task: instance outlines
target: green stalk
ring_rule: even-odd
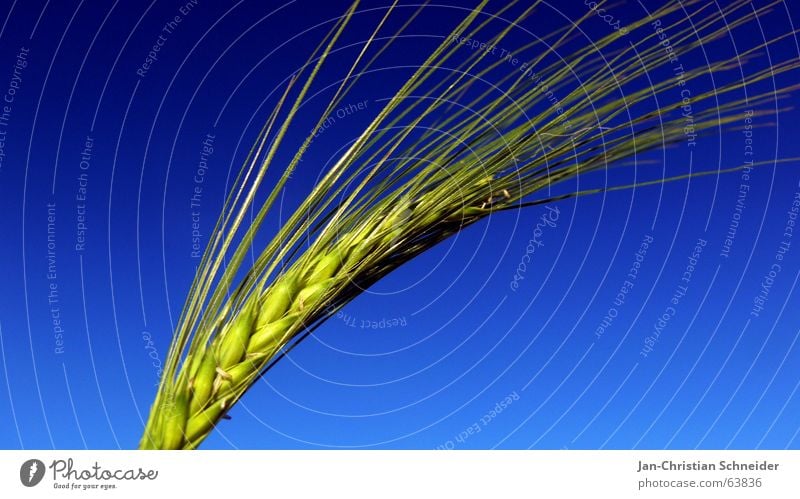
[[[551,194],[552,187],[640,154],[686,141],[680,89],[673,78],[651,79],[650,72],[728,35],[728,31],[746,25],[771,7],[752,10],[747,0],[736,0],[716,12],[691,1],[670,1],[651,15],[626,26],[628,33],[641,35],[629,43],[613,33],[564,57],[564,50],[580,24],[594,16],[589,11],[571,27],[555,31],[545,41],[527,44],[511,53],[522,58],[535,48],[533,57],[522,60],[541,77],[536,81],[485,52],[472,52],[452,40],[464,36],[500,45],[521,21],[535,18],[536,1],[496,33],[490,33],[495,17],[483,12],[487,1],[480,2],[410,76],[322,178],[248,268],[241,267],[260,228],[302,158],[312,137],[308,136],[262,204],[255,206],[256,194],[313,83],[357,9],[356,1],[333,27],[298,73],[292,76],[230,192],[189,293],[139,447],[145,449],[195,449],[242,396],[289,349],[362,290],[446,238],[496,212],[580,196],[738,170],[695,171],[645,181]],[[711,107],[722,96],[797,69],[798,61],[783,61],[710,90],[692,94],[693,131],[699,135],[742,122],[742,112],[787,96],[796,86],[748,96]],[[373,57],[368,56],[394,7],[393,3],[367,39],[318,121],[318,128],[395,38],[389,36]],[[681,87],[713,74],[739,72],[739,63],[772,46],[787,34],[701,68],[685,68]],[[673,49],[668,54],[650,25],[653,19],[662,19]],[[475,84],[490,81],[496,82],[474,96],[470,91]],[[550,92],[560,95],[560,112],[549,104]],[[508,15],[517,2],[510,2],[495,14]],[[645,82],[646,88],[623,92],[630,85]],[[775,113],[756,109],[753,118]],[[401,33],[419,13],[420,9],[394,35]],[[670,16],[683,13],[685,17],[669,24]],[[642,111],[657,98],[659,107]],[[576,83],[573,76],[586,73],[585,79]],[[247,213],[256,213],[249,223],[244,223]],[[547,63],[555,53],[564,58]]]

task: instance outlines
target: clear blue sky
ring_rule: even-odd
[[[800,162],[755,169],[746,180],[738,173],[559,202],[557,215],[543,206],[505,213],[473,226],[388,276],[326,323],[245,396],[203,448],[746,448],[800,448],[800,319],[795,288],[800,276],[800,242],[784,236],[800,186]],[[204,245],[218,213],[229,173],[237,168],[287,79],[305,60],[347,2],[166,1],[114,3],[89,0],[5,2],[0,10],[0,93],[7,95],[0,173],[0,361],[0,448],[135,448],[172,332],[198,259],[192,245]],[[287,188],[286,207],[311,188],[321,169],[380,109],[381,104],[466,13],[463,7],[435,5],[427,9],[362,82],[320,136]],[[740,130],[700,138],[690,152],[693,169],[741,166],[750,144],[756,161],[799,156],[797,111],[782,111],[777,117],[756,119],[752,145]],[[799,10],[788,1],[747,27],[685,59],[687,69],[734,55],[797,26]],[[364,2],[320,82],[320,90],[342,76],[389,2]],[[614,4],[604,15],[591,17],[571,47],[584,45],[643,16],[661,1]],[[588,7],[576,1],[560,11],[546,4],[510,34],[511,49],[583,15]],[[688,171],[689,151],[680,144],[664,153],[650,153],[609,179]],[[746,74],[800,55],[795,39],[786,40],[741,69]],[[299,146],[326,94],[309,102],[287,142]],[[697,93],[742,74],[736,70],[694,83]],[[753,94],[796,81],[796,72],[747,89]],[[389,25],[395,28],[414,11],[412,2],[403,2]],[[519,268],[533,237],[540,242],[523,272]],[[670,77],[664,68],[655,68],[652,78]],[[763,102],[754,109],[775,109],[775,102]]]

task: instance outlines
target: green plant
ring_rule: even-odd
[[[290,348],[361,291],[433,245],[493,213],[583,195],[729,171],[699,171],[625,185],[551,193],[554,187],[645,151],[683,142],[720,126],[740,122],[742,111],[787,94],[793,87],[740,99],[726,97],[723,103],[704,110],[696,106],[797,67],[796,61],[785,62],[690,97],[694,109],[690,131],[681,110],[687,105],[675,88],[713,73],[733,70],[778,38],[732,57],[624,92],[625,88],[648,77],[648,72],[724,36],[769,8],[747,11],[748,1],[738,0],[715,12],[701,6],[668,26],[669,41],[645,18],[569,54],[565,61],[547,62],[547,56],[565,45],[581,23],[595,14],[591,9],[576,23],[511,52],[509,57],[490,59],[490,51],[514,29],[514,22],[490,36],[493,16],[481,16],[487,1],[481,2],[419,67],[328,171],[247,269],[241,267],[259,229],[311,141],[310,134],[262,203],[256,203],[256,194],[314,80],[356,10],[357,2],[348,9],[302,68],[292,78],[258,138],[228,197],[192,285],[163,370],[161,384],[139,447],[146,449],[195,448],[253,383]],[[388,9],[336,90],[315,128],[339,105],[361,75],[411,22],[413,16],[370,57],[366,57],[393,8]],[[697,2],[669,2],[651,15],[663,19]],[[470,94],[471,85],[500,70],[505,74],[485,90]],[[641,35],[604,58],[599,53],[630,32]],[[464,44],[483,36],[487,40],[474,51]],[[521,69],[507,64],[533,53]],[[531,15],[538,1],[515,19],[516,24]],[[647,107],[656,95],[660,101],[656,110]],[[456,68],[446,73],[436,70],[450,63]],[[494,15],[511,12],[513,1]],[[249,210],[256,209],[254,217],[244,225]],[[579,85],[574,84],[574,74],[583,75]]]

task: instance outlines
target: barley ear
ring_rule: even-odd
[[[674,92],[674,80],[650,81],[648,71],[728,36],[717,24],[728,23],[723,12],[685,11],[685,1],[666,0],[656,16],[685,15],[689,26],[677,26],[667,54],[654,39],[646,17],[628,26],[643,35],[622,43],[615,57],[606,60],[602,53],[615,51],[616,33],[571,54],[566,44],[578,22],[552,46],[535,41],[513,53],[562,93],[558,110],[548,105],[541,84],[501,60],[483,60],[488,52],[467,50],[451,40],[466,35],[473,40],[484,35],[496,46],[518,22],[528,17],[538,2],[532,2],[498,33],[488,33],[490,19],[502,15],[504,9],[479,21],[488,0],[479,0],[442,44],[424,60],[324,174],[287,219],[280,214],[280,228],[261,249],[259,235],[268,216],[273,215],[305,150],[286,151],[282,141],[295,126],[293,119],[316,85],[315,78],[358,6],[357,0],[291,78],[230,191],[186,301],[161,376],[161,383],[146,426],[141,448],[196,448],[235,402],[283,355],[276,355],[283,347],[292,348],[332,314],[395,269],[474,223],[499,212],[601,193],[736,171],[743,167],[676,174],[624,185],[573,187],[621,160],[686,141],[684,103]],[[742,110],[754,116],[776,115],[779,109],[752,111],[754,104],[791,96],[800,84],[721,102],[716,97],[800,68],[800,61],[790,60],[718,85],[714,91],[692,94],[692,106],[698,105],[693,131],[710,133],[724,125],[741,124]],[[312,130],[318,130],[372,63],[358,56]],[[741,62],[739,54],[681,74],[680,84],[721,71],[735,71]],[[260,195],[274,159],[288,152],[293,156],[264,200]],[[730,22],[741,26],[755,19],[772,4],[733,15]],[[508,73],[485,91],[467,91],[476,81],[481,87],[498,72]],[[731,0],[731,15],[750,3],[746,0]],[[648,89],[616,95],[619,88],[632,88],[640,83]],[[381,28],[382,22],[360,51],[363,56]],[[783,39],[782,35],[764,41],[759,51]],[[646,113],[645,105],[652,99],[659,106]],[[755,163],[774,165],[784,159]],[[254,256],[249,267],[244,266],[248,255]],[[454,71],[431,70],[450,66]],[[387,47],[395,37],[385,36]]]
[[[226,406],[226,401],[222,400],[214,403],[208,408],[202,412],[190,418],[187,424],[185,437],[187,442],[191,443],[195,441],[199,438],[207,434],[213,427],[216,422],[221,416]],[[181,448],[179,447],[166,447],[169,448]]]
[[[256,300],[251,299],[239,312],[228,330],[224,332],[217,351],[217,360],[218,365],[222,370],[226,370],[241,361],[245,353],[247,345],[259,310],[255,306]]]
[[[262,328],[267,324],[271,323],[283,317],[292,302],[295,291],[295,279],[290,275],[284,275],[275,283],[271,287],[261,300],[260,309],[256,323],[256,329]]]
[[[163,422],[163,426],[161,432],[163,436],[162,443],[163,448],[172,449],[181,449],[185,436],[185,428],[188,417],[188,402],[186,394],[181,390],[169,404]]]
[[[273,322],[258,327],[250,339],[247,348],[248,354],[257,353],[267,353],[274,350],[282,341],[286,339],[288,331],[299,321],[299,314],[290,314],[283,318]]]
[[[189,414],[193,415],[202,410],[208,401],[212,394],[214,382],[216,375],[216,359],[211,351],[206,350],[202,357],[202,362],[191,382],[192,391],[191,396]]]
[[[324,255],[317,261],[308,279],[309,283],[319,282],[327,279],[333,276],[339,269],[342,263],[342,258],[337,248],[334,248],[331,252]]]
[[[218,397],[224,397],[229,394],[242,382],[248,378],[255,375],[258,369],[257,360],[253,359],[254,360],[246,360],[235,366],[228,371],[227,372],[229,376],[227,379],[223,379],[219,385],[216,395]]]
[[[292,306],[292,310],[298,312],[302,312],[312,307],[317,304],[317,302],[334,283],[337,278],[330,278],[322,281],[309,284],[299,292]]]

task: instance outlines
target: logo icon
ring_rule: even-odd
[[[27,487],[33,487],[39,484],[43,478],[45,473],[45,466],[43,462],[37,459],[30,459],[22,464],[20,471],[20,479],[23,485]]]

